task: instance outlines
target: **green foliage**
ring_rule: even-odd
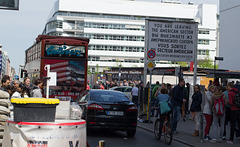
[[[89,66],[87,66],[87,72],[88,70],[87,74],[90,75],[92,74],[89,68]]]
[[[119,60],[118,58],[116,61],[116,63],[113,63],[115,64],[111,67],[119,67],[120,64],[122,68],[124,66],[122,64]]]
[[[209,68],[213,69],[214,68],[214,64],[212,60],[211,61],[208,55],[207,58],[203,59],[204,60],[199,60],[198,62],[198,66],[201,68]],[[216,65],[216,67],[217,67],[217,66]]]
[[[182,67],[188,67],[188,63],[186,62],[179,62],[181,61],[177,62],[178,65]]]
[[[97,63],[96,68],[95,74],[99,74],[99,65]]]

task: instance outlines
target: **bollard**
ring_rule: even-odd
[[[99,140],[99,147],[105,147],[105,140]]]
[[[201,111],[201,115],[200,126],[200,142],[203,143],[204,143],[203,136],[203,113]]]

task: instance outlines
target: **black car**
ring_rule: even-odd
[[[78,101],[79,104],[83,110],[83,117],[87,122],[87,128],[107,128],[115,130],[121,130],[126,131],[127,135],[130,137],[134,136],[136,132],[137,118],[137,114],[138,110],[134,103],[132,103],[129,99],[124,93],[116,91],[102,90],[90,90],[87,94],[81,97]]]

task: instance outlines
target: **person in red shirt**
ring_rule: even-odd
[[[230,81],[227,85],[227,87],[229,90],[228,97],[229,95],[229,105],[231,105],[231,125],[230,134],[230,138],[227,142],[227,143],[232,144],[233,144],[234,134],[236,121],[238,121],[239,128],[240,126],[240,108],[239,108],[234,105],[234,101],[236,93],[237,91],[238,93],[238,89],[236,88],[234,88],[234,84],[231,82]]]
[[[104,90],[105,89],[101,81],[99,81],[100,89]]]
[[[87,90],[90,90],[90,87],[87,83]]]

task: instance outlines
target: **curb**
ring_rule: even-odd
[[[186,141],[179,139],[173,137],[173,140],[185,145],[189,146],[190,147],[196,147],[194,145],[186,143]],[[154,133],[154,131],[146,127],[142,126],[138,124],[137,127],[138,127],[147,131]]]

